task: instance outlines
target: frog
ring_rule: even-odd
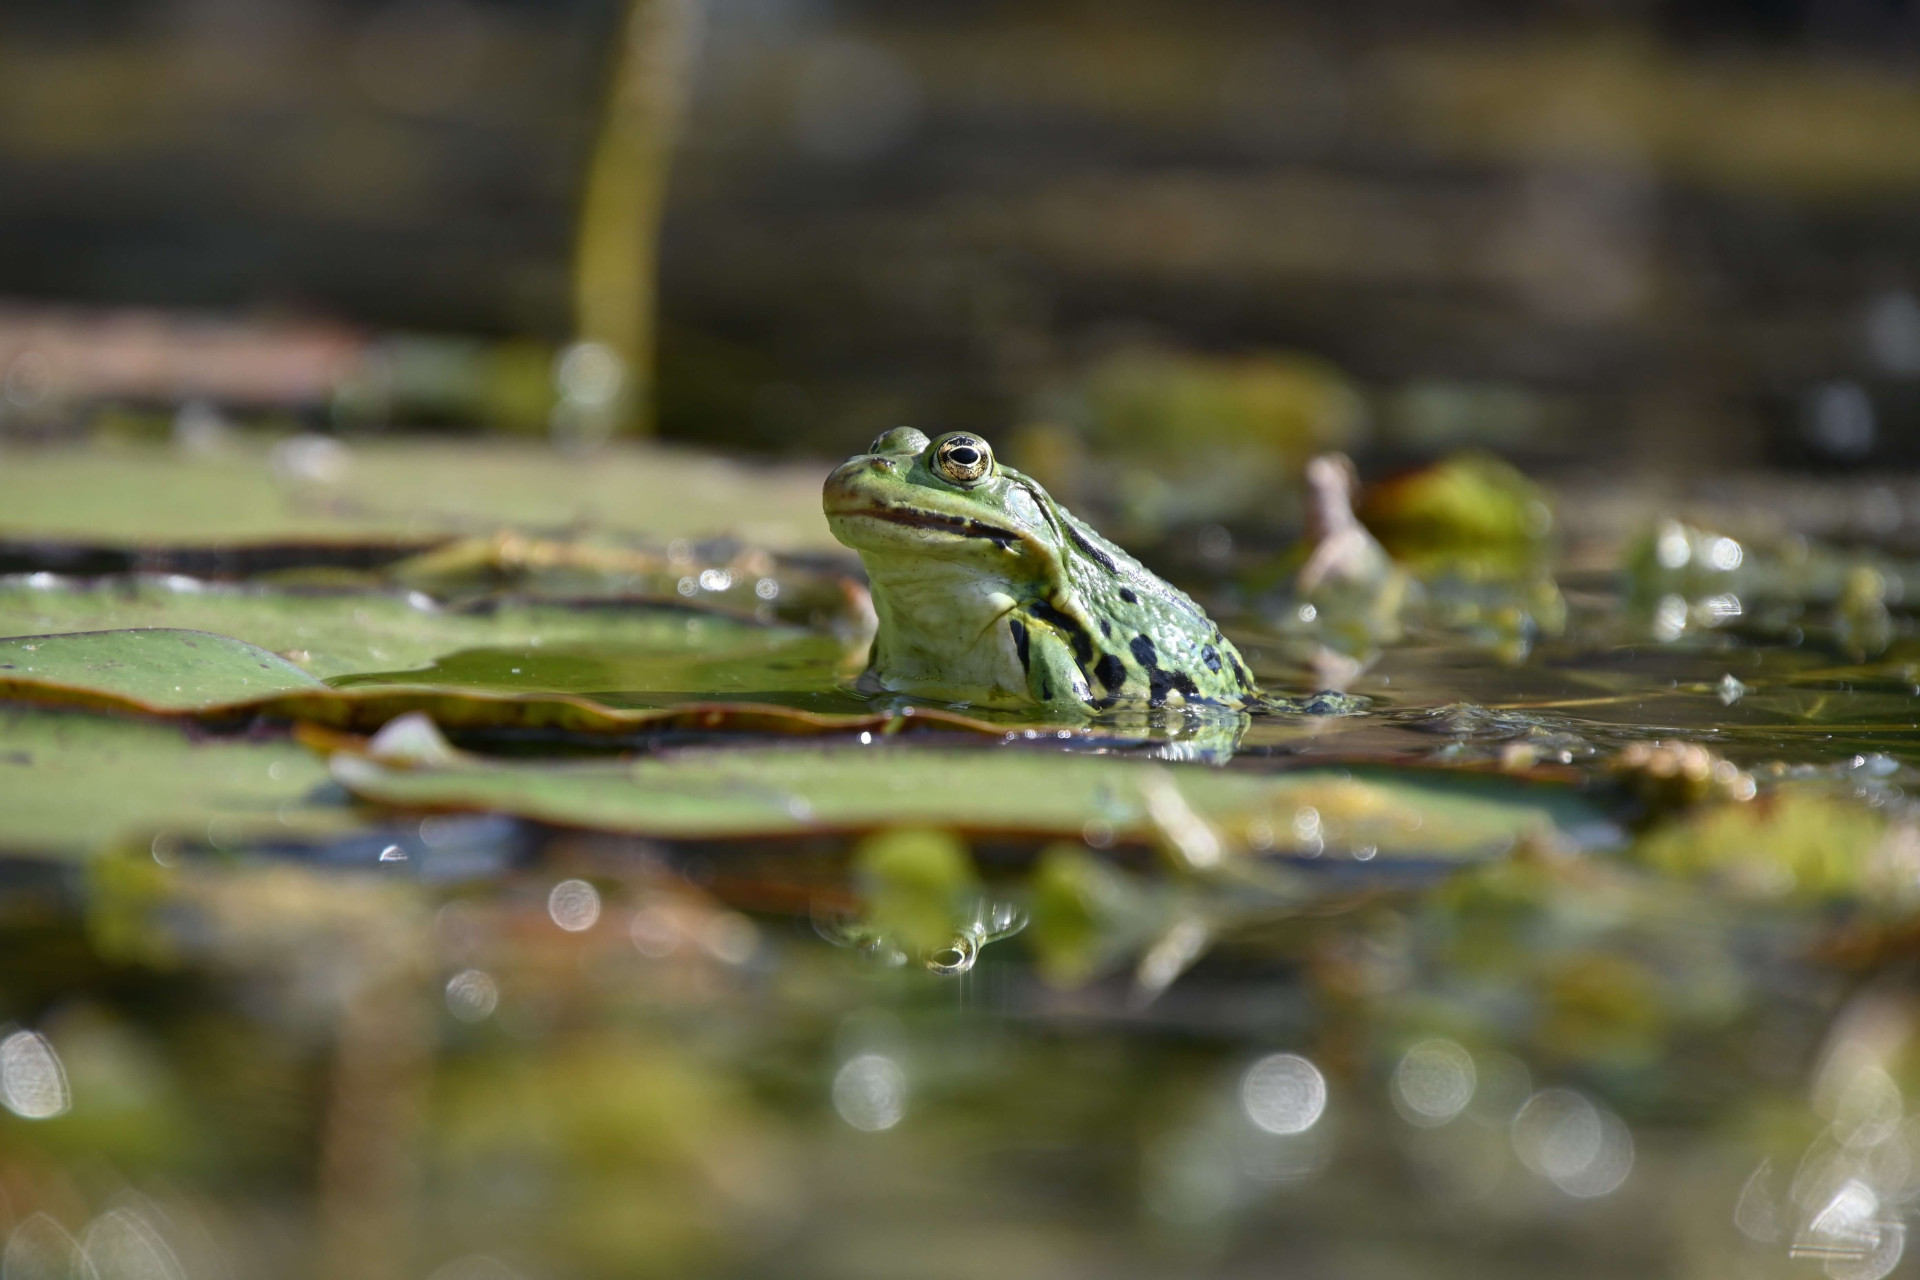
[[[1262,697],[1243,657],[1199,604],[1056,502],[1040,484],[996,459],[989,443],[975,431],[950,431],[931,438],[914,427],[897,427],[833,470],[823,486],[823,509],[834,537],[860,556],[869,577],[877,628],[858,689],[982,707],[1037,709],[1060,716],[1085,717],[1117,708],[1256,708]]]

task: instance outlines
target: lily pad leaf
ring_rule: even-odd
[[[751,702],[692,701],[659,708],[618,708],[581,696],[557,693],[515,694],[398,684],[347,690],[332,688],[286,660],[243,641],[202,632],[153,629],[0,639],[0,699],[111,712],[229,721],[255,715],[353,732],[372,732],[403,715],[425,714],[444,729],[517,729],[599,737],[664,731],[805,734],[865,732],[885,736],[913,730],[943,730],[1000,737],[1010,728],[929,707],[849,714],[825,713]]]
[[[711,613],[632,605],[577,607],[504,600],[469,609],[442,609],[426,597],[387,591],[281,590],[188,580],[184,589],[148,577],[93,584],[64,580],[40,586],[0,581],[0,636],[179,627],[235,637],[286,656],[322,680],[361,677],[392,683],[481,684],[515,691],[624,689],[722,692],[728,685],[693,682],[735,671],[734,688],[791,689],[797,692],[832,688],[846,643],[795,627],[760,624]],[[492,655],[492,669],[441,674],[426,669],[454,654]]]
[[[159,710],[184,711],[265,698],[277,693],[325,688],[317,678],[277,655],[247,642],[207,632],[171,629],[132,629],[0,638],[0,695],[11,694],[16,687],[62,688],[135,702]]]
[[[690,750],[622,762],[493,762],[466,755],[439,767],[408,767],[346,752],[333,756],[334,778],[361,799],[411,808],[500,812],[566,825],[662,837],[731,838],[909,826],[1016,835],[1077,837],[1094,828],[1121,840],[1156,841],[1167,788],[1176,788],[1187,810],[1218,829],[1229,846],[1311,856],[1467,859],[1500,855],[1525,837],[1573,845],[1614,839],[1615,832],[1593,802],[1569,787],[1479,776],[1316,769],[1267,774],[1081,754],[875,745]]]
[[[229,548],[255,543],[325,543],[414,549],[456,535],[488,534],[504,526],[531,529],[589,527],[659,539],[728,537],[779,549],[832,550],[835,546],[820,509],[819,488],[825,467],[805,464],[749,468],[697,454],[640,444],[613,446],[584,461],[520,442],[491,444],[391,440],[325,444],[306,453],[239,442],[215,455],[195,456],[162,446],[9,451],[0,470],[0,539],[42,542],[73,540],[88,546],[181,546]]]
[[[346,829],[355,821],[347,805],[311,802],[314,793],[330,791],[324,762],[290,739],[196,738],[178,725],[33,708],[0,706],[0,840],[0,852],[77,857],[120,837],[147,840],[161,831],[236,849],[264,838],[280,839]]]

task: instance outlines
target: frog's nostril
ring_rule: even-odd
[[[874,458],[870,464],[872,469],[893,472],[897,470],[896,464],[891,460],[883,458]]]

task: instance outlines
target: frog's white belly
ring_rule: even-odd
[[[884,689],[949,701],[987,704],[1028,702],[1027,674],[1017,655],[1007,616],[1017,603],[1007,583],[924,561],[891,564],[879,557],[867,557],[879,622],[868,678]]]

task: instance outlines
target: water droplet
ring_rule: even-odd
[[[936,950],[926,957],[925,966],[934,973],[944,975],[958,975],[970,971],[978,957],[978,944],[974,938],[966,934],[959,934],[946,946]]]
[[[1281,1053],[1267,1056],[1254,1063],[1243,1076],[1240,1091],[1242,1107],[1249,1120],[1265,1132],[1282,1135],[1304,1133],[1319,1121],[1328,1102],[1324,1077],[1310,1061],[1296,1054]]]
[[[1553,1182],[1561,1191],[1577,1198],[1594,1198],[1611,1193],[1624,1182],[1633,1164],[1634,1150],[1630,1131],[1620,1119],[1573,1090],[1554,1088],[1535,1093],[1515,1117],[1510,1132],[1515,1153],[1529,1169]]]
[[[0,1277],[9,1280],[66,1280],[88,1274],[85,1261],[74,1238],[50,1215],[40,1211],[23,1220],[7,1240],[4,1254],[0,1254]]]
[[[45,1120],[61,1115],[71,1107],[71,1096],[63,1064],[49,1041],[38,1033],[24,1030],[13,1033],[0,1042],[0,1103],[16,1115],[29,1120]]]
[[[1904,1224],[1883,1212],[1879,1196],[1861,1180],[1847,1180],[1794,1238],[1789,1257],[1820,1260],[1830,1280],[1880,1280],[1892,1271],[1905,1251],[1906,1231]]]
[[[82,1236],[81,1249],[88,1265],[88,1274],[103,1280],[186,1280],[186,1272],[174,1250],[149,1218],[130,1207],[119,1207],[102,1214],[89,1223]]]
[[[582,932],[592,927],[601,915],[601,897],[593,885],[581,879],[568,879],[555,885],[550,892],[548,900],[548,913],[555,924],[569,932]]]
[[[832,1103],[843,1120],[852,1127],[867,1132],[877,1132],[893,1128],[904,1118],[907,1099],[907,1081],[904,1073],[893,1059],[879,1053],[863,1053],[848,1059],[837,1072],[832,1087]]]
[[[1780,1208],[1772,1189],[1773,1175],[1772,1159],[1762,1160],[1744,1185],[1734,1210],[1734,1223],[1743,1235],[1759,1243],[1768,1244],[1779,1243],[1784,1233],[1780,1218]]]
[[[468,969],[457,974],[447,983],[445,997],[449,1011],[454,1017],[467,1022],[482,1022],[496,1010],[499,997],[498,988],[491,976],[482,970]]]
[[[1687,625],[1689,612],[1686,600],[1678,594],[1670,594],[1662,597],[1655,609],[1652,625],[1652,631],[1655,638],[1664,642],[1675,640],[1684,632]]]
[[[1655,542],[1655,556],[1661,567],[1670,571],[1682,569],[1689,563],[1692,553],[1691,542],[1685,527],[1674,521],[1665,521],[1660,525]]]
[[[607,345],[593,342],[579,342],[565,349],[558,359],[555,380],[562,397],[582,407],[603,407],[612,403],[619,395],[626,376],[625,361]]]
[[[1459,1044],[1443,1038],[1419,1042],[1404,1054],[1393,1073],[1390,1092],[1396,1109],[1408,1122],[1423,1128],[1447,1124],[1462,1112],[1472,1100],[1477,1086],[1477,1073],[1473,1058]]]

